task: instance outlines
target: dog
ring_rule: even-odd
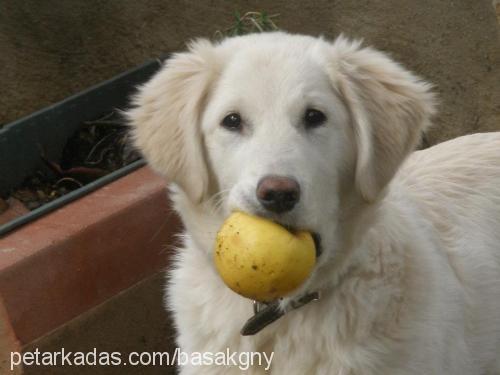
[[[468,135],[419,151],[414,151],[437,109],[433,87],[392,60],[388,55],[342,36],[335,40],[278,32],[232,37],[216,44],[204,39],[193,41],[186,52],[174,54],[151,80],[140,87],[127,114],[136,144],[152,168],[171,182],[170,194],[174,207],[186,227],[167,283],[166,306],[172,313],[178,333],[177,344],[186,353],[212,353],[227,350],[273,354],[270,368],[254,362],[247,374],[424,375],[500,375],[500,132]],[[253,335],[241,336],[240,329],[254,314],[252,301],[229,290],[215,271],[213,253],[216,234],[226,218],[236,210],[267,218],[288,227],[314,232],[320,253],[312,275],[295,291],[278,301],[279,317]],[[238,366],[198,366],[191,364],[180,367],[180,374],[240,374]],[[298,308],[289,308],[313,292],[320,297]],[[265,199],[256,193],[265,183]]]

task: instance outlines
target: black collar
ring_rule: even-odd
[[[240,332],[243,336],[253,335],[259,332],[267,326],[282,317],[288,312],[299,308],[309,303],[320,299],[320,292],[312,292],[296,300],[292,300],[286,307],[284,310],[279,307],[280,300],[276,300],[269,303],[263,303],[254,301],[254,316],[247,320]]]

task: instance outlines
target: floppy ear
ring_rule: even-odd
[[[133,108],[126,113],[131,126],[134,141],[154,170],[166,177],[169,181],[177,183],[193,201],[200,201],[207,192],[209,180],[207,167],[204,161],[204,152],[199,120],[210,85],[215,78],[217,66],[215,56],[214,46],[208,40],[198,40],[190,44],[188,52],[179,53],[168,59],[162,69],[148,82],[140,88],[133,101]]]
[[[356,140],[357,154],[355,181],[357,187],[365,200],[374,201],[393,176],[404,159],[416,146],[424,129],[429,125],[431,116],[435,111],[435,98],[430,85],[407,71],[383,53],[370,48],[362,48],[360,42],[348,40],[341,36],[333,44],[333,56],[330,55],[329,71],[332,79],[346,103],[351,119]]]

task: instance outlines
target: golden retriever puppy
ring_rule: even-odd
[[[247,374],[423,375],[469,375],[500,374],[500,133],[476,134],[459,138],[422,151],[412,153],[435,110],[435,99],[429,85],[380,52],[342,37],[332,42],[319,38],[277,32],[231,38],[215,44],[203,39],[193,42],[187,52],[175,54],[152,80],[142,86],[127,114],[133,128],[135,141],[152,167],[172,183],[171,198],[186,227],[183,243],[170,274],[166,303],[173,314],[178,331],[177,344],[185,353],[254,352],[266,354],[269,363],[250,363]],[[235,210],[265,217],[288,226],[314,232],[321,252],[313,273],[299,289],[278,302],[281,313],[272,324],[260,323],[253,335],[240,335],[241,326],[254,315],[252,301],[237,295],[224,285],[214,268],[212,252],[217,231],[225,219]],[[223,366],[210,363],[200,367],[190,362],[181,368],[181,374],[240,374],[243,369],[234,363]],[[319,292],[320,299],[295,309],[298,299]],[[265,199],[257,192],[266,183]]]

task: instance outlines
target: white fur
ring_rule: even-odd
[[[167,61],[163,70],[141,89],[129,114],[137,143],[153,167],[173,183],[172,200],[187,229],[170,276],[167,300],[178,330],[177,344],[186,352],[249,351],[274,352],[270,374],[408,374],[465,375],[500,374],[500,132],[465,136],[410,155],[434,112],[435,98],[426,84],[382,53],[341,37],[334,42],[305,36],[273,33],[232,38],[215,45],[203,40],[192,44],[188,52],[179,53]],[[215,234],[226,217],[235,209],[266,216],[283,223],[320,233],[324,250],[310,279],[282,304],[307,291],[322,290],[322,299],[291,312],[253,337],[241,337],[238,331],[252,314],[252,302],[230,291],[215,272],[212,257]],[[266,174],[294,176],[301,186],[301,200],[291,212],[281,215],[268,215],[255,198],[256,183]],[[302,120],[307,107],[324,111],[328,120],[322,127],[306,130]],[[185,367],[180,370],[182,374],[240,374],[236,367]],[[244,123],[242,132],[228,131],[219,124],[229,112],[240,112]],[[252,367],[248,374],[264,374],[264,367]]]

